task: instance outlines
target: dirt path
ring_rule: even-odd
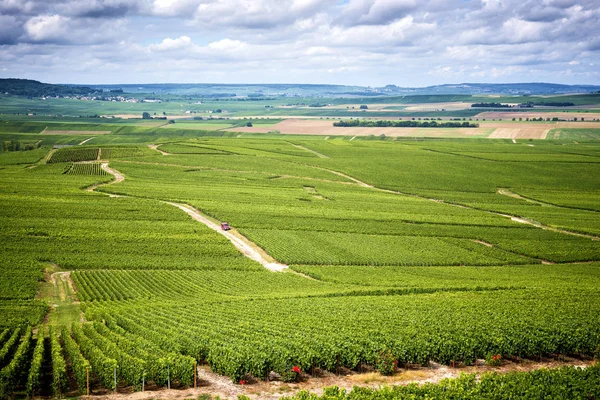
[[[149,162],[125,160],[119,160],[119,162],[124,163],[147,165],[166,166],[190,169],[196,169],[199,171],[218,171],[251,174],[262,174],[268,177],[272,176],[272,174],[268,172],[263,172],[247,170],[237,170],[221,168],[215,168],[211,167],[177,164],[154,162]],[[280,175],[269,179],[283,179],[287,178],[292,179],[303,179],[330,183],[343,184],[355,184],[356,182],[352,181],[352,178],[347,178],[349,181],[342,181],[318,178],[308,176],[286,175]],[[326,169],[322,169],[324,170],[338,175],[339,176],[345,176]],[[307,166],[307,164],[298,164],[300,165]],[[320,168],[313,166],[309,166],[315,168]]]
[[[191,206],[185,204],[170,202],[166,202],[166,203],[178,208],[188,214],[195,220],[202,223],[211,229],[225,236],[239,250],[247,257],[258,262],[266,268],[272,271],[282,271],[288,268],[288,266],[283,264],[278,263],[244,236],[234,230],[227,231],[223,231],[218,223],[215,222],[210,219]]]
[[[148,147],[159,152],[160,153],[165,156],[169,156],[173,154],[169,153],[168,153],[162,150],[158,149],[159,145],[153,144],[148,144]]]
[[[441,199],[431,198],[414,194],[410,194],[392,190],[379,188],[359,180],[355,178],[340,172],[320,167],[313,166],[313,168],[328,171],[339,176],[347,178],[360,186],[377,190],[382,192],[425,199],[453,206],[457,207],[470,209],[489,213],[508,218],[515,222],[527,224],[540,229],[548,230],[559,233],[586,238],[593,240],[600,240],[599,236],[575,232],[564,229],[557,228],[523,217],[506,214],[487,210],[483,210],[473,207],[461,204],[449,203]],[[518,198],[535,202],[534,200],[526,199],[515,193],[508,194],[508,190],[501,189],[505,192],[499,194],[507,195]],[[549,206],[549,204],[544,204]]]
[[[549,206],[551,205],[545,203],[523,197],[522,196],[518,194],[513,192],[506,188],[499,188],[498,190],[497,188],[497,193],[503,195],[521,200],[544,206]]]
[[[125,177],[120,173],[116,170],[109,167],[109,163],[108,162],[104,162],[101,164],[101,168],[107,172],[115,177],[115,180],[110,182],[109,184],[112,184],[121,182],[125,180]]]
[[[293,396],[304,390],[322,396],[324,388],[334,386],[344,389],[349,392],[356,386],[376,389],[386,386],[395,386],[412,384],[437,383],[446,378],[458,378],[462,373],[480,375],[490,372],[495,372],[503,374],[515,371],[524,372],[538,370],[543,368],[552,369],[568,366],[583,368],[593,365],[594,361],[584,361],[572,359],[568,361],[553,361],[537,362],[529,360],[524,360],[519,362],[505,361],[502,366],[494,367],[482,365],[480,360],[477,366],[455,368],[432,363],[432,366],[413,369],[401,369],[393,376],[383,376],[377,372],[357,373],[351,371],[346,374],[338,375],[327,372],[322,372],[315,378],[305,374],[302,382],[296,383],[287,383],[279,381],[259,382],[246,385],[233,384],[229,378],[215,374],[206,367],[198,367],[198,389],[170,390],[164,389],[153,391],[93,396],[94,399],[123,400],[165,399],[169,400],[198,398],[202,395],[207,394],[214,398],[218,396],[222,399],[237,399],[241,394],[254,399],[278,400],[283,396]]]
[[[96,137],[91,137],[87,139],[86,139],[79,143],[79,145],[82,145],[90,141]]]
[[[39,164],[44,164],[48,162],[52,157],[52,155],[59,149],[51,149],[47,155],[41,160],[40,160]]]
[[[575,207],[565,206],[554,204],[531,198],[526,197],[514,192],[507,188],[499,188],[496,193],[503,195],[535,204],[543,206],[558,208],[562,208],[570,210],[577,210],[597,213],[600,211],[589,209],[584,209]]]
[[[114,169],[110,168],[108,162],[102,162],[100,167],[114,177],[114,180],[107,182],[103,182],[94,184],[84,189],[89,192],[95,192],[98,187],[103,186],[109,185],[117,183],[124,181],[125,177],[121,173]],[[111,197],[126,197],[119,195],[115,194],[103,193]]]
[[[496,213],[517,222],[534,226],[538,228],[549,230],[554,232],[566,234],[574,236],[582,237],[594,240],[600,240],[599,236],[575,232],[546,225],[536,221],[527,218],[508,215],[506,214]],[[528,198],[524,197],[505,188],[497,190],[497,193],[503,195],[525,201],[542,206],[560,208],[574,209],[567,207],[562,207]]]
[[[385,190],[383,189],[379,189],[372,185],[366,183],[348,175],[337,171],[328,169],[326,168],[313,166],[311,165],[307,165],[314,168],[329,172],[331,173],[345,178],[360,186],[377,190]],[[399,191],[398,194],[400,194]]]
[[[320,158],[322,158],[329,159],[330,157],[301,145],[292,144],[292,146],[293,146],[297,148],[302,149],[306,151],[314,154]]]
[[[204,215],[198,210],[186,204],[164,201],[164,203],[174,206],[185,212],[195,220],[202,223],[211,229],[223,235],[240,251],[247,257],[259,263],[269,270],[278,272],[287,269],[287,265],[278,263],[263,250],[258,246],[242,235],[234,229],[227,231],[223,231],[218,223],[210,219]],[[101,164],[102,169],[114,176],[115,179],[109,182],[95,184],[85,189],[87,192],[94,192],[98,187],[118,183],[124,181],[125,177],[118,171],[108,166],[108,161]],[[103,193],[111,197],[127,197],[115,194]]]
[[[50,307],[50,311],[44,322],[46,323],[63,326],[71,324],[76,321],[84,322],[85,319],[80,308],[80,303],[77,298],[75,287],[70,271],[53,272],[50,276],[50,282],[52,286],[52,291],[45,291],[45,298],[49,301]],[[54,269],[59,267],[53,264]]]

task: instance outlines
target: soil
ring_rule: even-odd
[[[302,380],[297,383],[287,383],[279,381],[259,381],[244,385],[233,384],[229,378],[215,374],[207,366],[200,366],[198,370],[198,387],[185,389],[160,389],[153,391],[92,396],[90,398],[96,400],[188,399],[196,398],[204,394],[213,398],[217,396],[223,399],[235,399],[240,395],[245,395],[253,399],[260,399],[277,400],[284,396],[291,396],[303,390],[321,395],[326,387],[337,386],[350,392],[354,386],[368,387],[376,389],[385,386],[406,385],[412,383],[438,383],[443,379],[456,378],[463,373],[480,375],[489,372],[506,373],[514,371],[526,372],[544,368],[558,368],[564,366],[572,366],[583,368],[593,365],[593,361],[565,358],[561,361],[549,359],[541,361],[524,360],[520,359],[503,361],[502,365],[496,367],[486,366],[484,360],[478,360],[477,365],[468,367],[459,365],[455,367],[450,367],[432,363],[430,367],[418,367],[407,369],[399,369],[393,376],[383,376],[377,372],[358,373],[350,370],[343,370],[340,375],[317,370],[315,378],[308,374],[302,374]]]
[[[492,112],[483,112],[478,114],[473,118],[502,119],[512,120],[512,118],[524,118],[522,119],[531,118],[537,118],[541,117],[545,119],[548,118],[557,118],[567,120],[575,118],[579,120],[583,117],[586,121],[600,118],[600,112],[562,112],[558,111],[554,112],[524,111],[510,112],[494,111]],[[582,123],[577,122],[578,125],[582,125]],[[587,126],[587,122],[583,122],[585,123]]]
[[[378,136],[383,134],[389,137],[470,137],[475,136],[493,138],[520,139],[545,139],[550,130],[564,128],[600,128],[600,122],[532,122],[528,121],[514,122],[510,121],[514,116],[502,117],[508,121],[490,121],[494,116],[482,116],[489,121],[475,121],[480,124],[480,128],[421,128],[415,127],[397,128],[389,127],[385,128],[373,127],[334,127],[332,123],[340,118],[333,118],[328,120],[320,119],[308,119],[290,118],[268,127],[246,127],[234,128],[225,130],[243,133],[267,133],[275,130],[285,134],[325,135],[350,136],[367,136],[371,135]],[[587,118],[591,118],[591,113]]]
[[[162,150],[158,149],[159,145],[153,144],[148,144],[148,147],[152,149],[157,151],[163,155],[168,156],[173,154],[169,153],[168,153]]]
[[[259,263],[271,271],[283,271],[289,267],[286,265],[277,263],[274,259],[269,256],[261,249],[234,229],[228,230],[229,231],[222,230],[220,224],[210,219],[198,210],[189,205],[171,202],[166,202],[166,203],[178,208],[188,214],[195,220],[202,223],[211,229],[223,235],[232,242],[233,245],[247,257]]]
[[[306,151],[314,154],[320,158],[330,158],[330,157],[316,151],[301,145],[297,145],[293,144],[292,146],[296,147],[297,148],[302,149]]]
[[[86,139],[79,143],[79,145],[82,145],[90,141],[96,137],[91,137],[87,139]]]
[[[370,127],[334,127],[333,122],[339,118],[327,120],[315,119],[294,119],[287,119],[267,128],[255,127],[244,127],[231,129],[227,129],[228,131],[252,133],[266,133],[276,130],[286,134],[291,134],[353,136],[366,136],[373,135],[377,136],[382,134],[392,137],[419,136],[436,137],[463,137],[485,135],[490,129],[474,128],[394,128],[390,127],[386,128]]]

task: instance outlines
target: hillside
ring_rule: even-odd
[[[38,81],[25,79],[14,79],[0,79],[0,93],[32,97],[55,96],[61,96],[84,95],[94,93],[98,90],[83,86],[78,86],[58,85],[43,83]]]

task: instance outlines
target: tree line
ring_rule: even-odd
[[[426,121],[422,121],[400,120],[396,121],[388,120],[367,120],[351,119],[349,120],[342,120],[333,123],[333,126],[340,127],[417,127],[454,128],[475,128],[479,127],[479,124],[465,121],[463,122],[448,122]]]

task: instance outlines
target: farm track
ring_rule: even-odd
[[[178,208],[186,213],[195,220],[202,223],[211,229],[223,235],[243,254],[247,257],[259,263],[269,270],[275,272],[281,272],[289,267],[283,264],[278,263],[258,246],[236,231],[223,231],[218,223],[213,221],[204,215],[198,210],[189,205],[167,201],[157,200]],[[94,192],[98,187],[118,183],[124,181],[125,177],[118,171],[109,167],[107,161],[101,164],[102,169],[112,175],[115,179],[107,183],[94,184],[85,190],[89,192]],[[130,197],[113,194],[104,193],[112,197]]]
[[[259,263],[271,271],[279,272],[289,267],[286,265],[277,263],[263,251],[259,250],[257,245],[254,244],[242,235],[237,232],[226,231],[222,230],[220,226],[202,214],[196,209],[186,204],[170,202],[164,202],[178,208],[186,213],[195,220],[202,223],[211,229],[223,235],[240,251],[247,257]]]
[[[313,154],[319,157],[320,158],[329,159],[330,157],[311,149],[301,145],[291,144],[293,143],[288,142],[288,143],[297,148],[304,150]]]
[[[220,168],[204,167],[165,163],[124,160],[118,160],[122,163],[126,163],[144,165],[149,165],[164,166],[194,169],[201,171],[210,171],[231,172],[235,173],[258,174],[262,174],[267,176],[271,176],[271,174],[254,171],[242,170],[237,170]],[[346,184],[354,184],[357,182],[348,181],[348,182],[324,179],[305,176],[287,175],[280,175],[270,179],[303,179],[329,183]],[[332,172],[329,169],[325,171]]]
[[[173,154],[171,153],[169,153],[162,150],[158,149],[159,145],[153,144],[148,144],[148,147],[154,150],[155,150],[164,156],[169,156]]]
[[[556,228],[525,217],[518,216],[482,209],[475,207],[462,204],[451,203],[441,199],[432,198],[416,194],[411,194],[398,191],[380,188],[362,181],[343,173],[325,168],[321,167],[313,167],[318,169],[328,171],[336,175],[347,178],[362,187],[373,189],[381,192],[424,199],[456,207],[480,211],[508,218],[515,222],[520,223],[527,224],[534,227],[559,233],[574,236],[586,238],[593,240],[600,240],[599,236],[592,235],[575,232],[564,229]]]
[[[457,378],[462,374],[475,374],[479,376],[486,373],[495,373],[504,374],[514,372],[525,372],[543,369],[555,369],[567,366],[585,368],[594,365],[594,361],[584,361],[576,359],[571,359],[564,361],[546,360],[542,361],[524,360],[516,362],[506,360],[503,365],[496,367],[481,365],[481,360],[477,366],[465,367],[451,367],[432,363],[430,367],[421,367],[413,369],[401,369],[395,374],[391,376],[383,376],[375,372],[358,373],[351,371],[338,375],[334,373],[320,371],[318,377],[313,377],[308,374],[304,374],[304,379],[298,383],[287,383],[279,381],[262,381],[244,386],[233,384],[229,378],[216,374],[204,366],[198,366],[198,387],[186,389],[161,389],[142,392],[96,395],[88,397],[99,400],[138,400],[153,399],[180,400],[198,398],[206,393],[213,398],[217,396],[222,399],[235,400],[241,395],[247,396],[251,399],[278,400],[284,395],[289,396],[297,395],[301,391],[308,391],[320,396],[327,387],[336,386],[350,392],[355,386],[373,388],[413,384],[438,383],[445,379],[452,379]]]
[[[526,197],[514,192],[507,188],[499,188],[496,193],[517,199],[522,200],[539,205],[544,206],[574,210],[584,211],[598,213],[598,210],[589,209],[559,205],[527,197]]]

